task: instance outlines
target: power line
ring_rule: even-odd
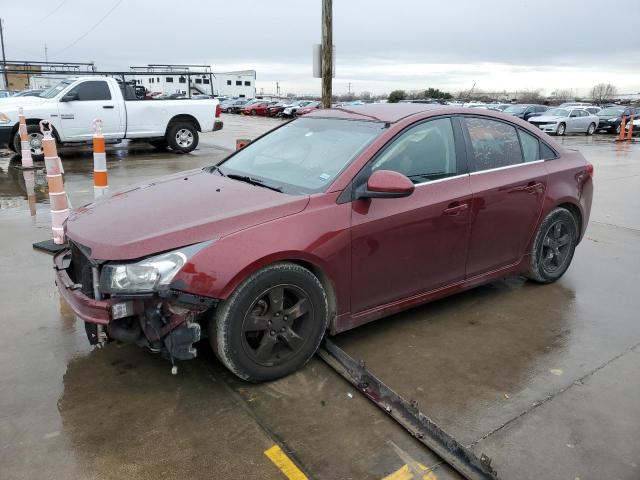
[[[61,53],[67,50],[75,45],[84,38],[88,35],[104,21],[124,0],[118,0],[116,4],[97,22],[86,32],[75,40],[70,44],[64,48],[54,53]]]
[[[63,0],[60,4],[38,21],[37,23],[39,23],[47,19],[55,13],[65,4],[67,0]]]

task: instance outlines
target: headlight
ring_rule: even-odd
[[[4,113],[0,112],[0,124],[6,124],[11,123],[9,116]]]
[[[180,250],[171,252],[148,258],[136,263],[126,264],[108,264],[103,266],[100,278],[100,290],[104,293],[149,293],[168,286],[172,279],[187,261],[187,255]]]

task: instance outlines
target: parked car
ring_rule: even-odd
[[[175,174],[112,194],[72,212],[65,225],[69,246],[54,257],[56,282],[61,295],[84,324],[93,344],[111,339],[139,344],[176,360],[194,359],[204,326],[215,354],[236,375],[248,381],[266,381],[286,375],[300,368],[312,357],[325,333],[335,334],[426,302],[514,274],[523,274],[535,282],[552,283],[564,274],[587,227],[591,207],[593,166],[577,151],[564,148],[528,123],[490,111],[417,104],[381,104],[361,106],[351,111],[327,109],[308,114],[271,131],[215,165]]]
[[[233,110],[237,108],[241,108],[247,103],[247,99],[234,99],[229,101],[221,103],[221,111],[225,113],[234,113]]]
[[[510,105],[503,110],[504,113],[513,115],[526,121],[533,117],[541,115],[549,108],[543,105],[529,104],[514,104]]]
[[[499,111],[503,111],[507,108],[513,104],[492,104],[487,107],[487,108],[493,110]]]
[[[298,109],[306,106],[313,102],[306,100],[301,100],[292,103],[292,104],[286,106],[282,111],[281,116],[290,118],[295,116]]]
[[[321,108],[321,102],[312,102],[302,107],[297,109],[296,114],[297,116],[301,116],[309,113],[313,111]]]
[[[279,116],[286,107],[290,105],[290,103],[288,102],[278,102],[274,104],[267,107],[267,111],[268,115],[272,117]]]
[[[634,114],[634,120],[631,122],[630,120],[625,126],[625,131],[627,132],[631,129],[631,125],[633,125],[633,130],[632,134],[636,134],[640,133],[640,118],[636,119]],[[637,113],[638,109],[636,109]]]
[[[619,134],[620,132],[623,113],[628,117],[633,113],[635,114],[638,109],[634,109],[633,107],[617,106],[611,106],[613,107],[608,107],[598,112],[599,121],[597,129],[600,131]]]
[[[243,110],[243,109],[252,105],[258,103],[262,102],[262,100],[256,99],[249,99],[243,104],[239,104],[237,103],[231,106],[230,111],[230,113],[240,114]]]
[[[269,116],[268,108],[278,102],[266,101],[262,100],[264,101],[257,102],[247,106],[243,109],[241,113],[254,116],[256,115],[265,116]]]
[[[600,120],[598,116],[592,114],[581,108],[570,107],[566,108],[557,108],[548,110],[542,115],[530,119],[529,122],[536,126],[545,132],[558,135],[564,135],[567,133],[584,133],[590,136],[595,132]]]
[[[17,152],[21,152],[18,117],[19,107],[24,108],[33,159],[43,159],[42,141],[43,136],[38,123],[44,119],[49,121],[59,144],[74,144],[90,142],[94,133],[93,120],[98,117],[102,120],[104,137],[109,142],[118,142],[124,139],[143,139],[159,147],[168,147],[177,152],[186,153],[196,149],[199,139],[199,132],[220,130],[223,125],[219,118],[218,100],[139,100],[131,85],[120,83],[113,78],[87,76],[67,79],[41,93],[39,97],[12,97],[0,100],[0,147],[8,147]]]
[[[596,115],[602,110],[602,108],[598,106],[587,106],[582,108],[591,114]]]
[[[39,94],[43,92],[46,89],[29,89],[31,90],[26,90],[20,91],[16,93],[13,95],[14,97],[29,96],[39,96]]]

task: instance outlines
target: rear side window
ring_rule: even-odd
[[[456,175],[457,171],[456,156],[453,129],[450,118],[442,118],[424,122],[410,128],[390,143],[383,153],[372,164],[371,171],[380,170],[389,170],[396,171],[405,175],[415,183],[420,183]]]
[[[504,167],[521,163],[523,159],[518,136],[515,127],[502,122],[481,118],[465,118],[464,122],[467,128],[471,142],[473,155],[472,171],[480,171]]]
[[[79,101],[111,100],[111,94],[107,83],[103,81],[88,81],[81,83],[72,89],[70,93],[77,93]]]
[[[525,162],[532,162],[541,159],[540,154],[540,144],[537,138],[521,130],[519,132],[521,144]]]

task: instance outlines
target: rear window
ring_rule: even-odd
[[[481,171],[514,165],[524,162],[517,132],[515,127],[502,122],[481,118],[465,118],[464,122],[467,128],[472,145],[473,157],[473,171]]]
[[[532,135],[531,135],[521,130],[519,132],[522,148],[525,163],[526,162],[531,162],[536,161],[541,159],[540,154],[540,145],[538,139]]]

